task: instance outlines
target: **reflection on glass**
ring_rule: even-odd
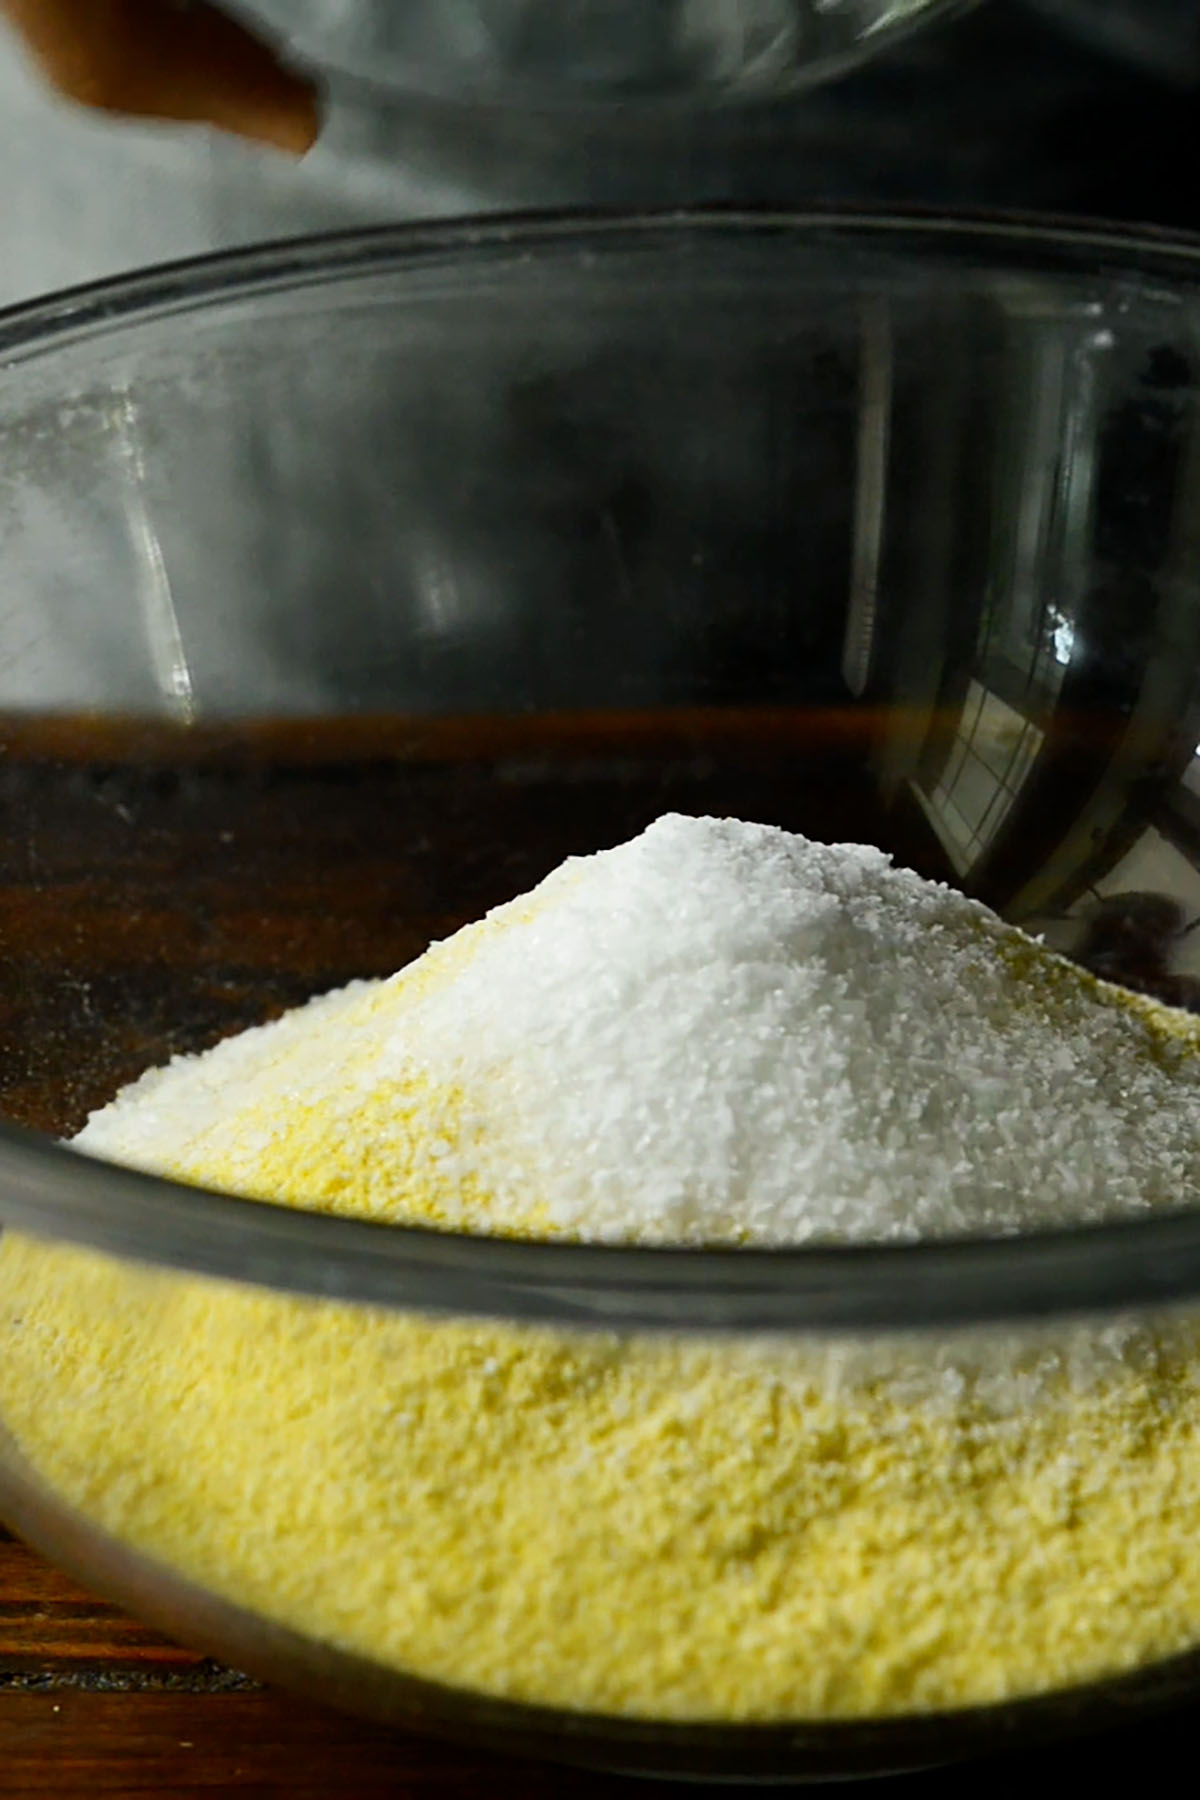
[[[1034,723],[972,677],[961,713],[954,747],[935,788],[926,796],[918,789],[918,797],[924,801],[931,821],[960,872],[965,872],[976,861],[1020,797],[1021,790],[1045,737]]]
[[[943,675],[938,721],[912,788],[958,874],[969,875],[1002,831],[1034,770],[1071,664],[1084,649],[1078,620],[1083,596],[1095,492],[1095,437],[1112,336],[1088,317],[1054,318],[1037,292],[1024,291],[1005,300],[997,331],[1007,346],[1010,376],[994,419],[987,571],[978,599],[979,627],[961,662],[949,660]]]

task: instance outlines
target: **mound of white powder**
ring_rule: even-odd
[[[607,1241],[760,1243],[857,1242],[1000,1233],[1138,1214],[1200,1198],[1200,1061],[1181,1017],[1176,1029],[1121,992],[1094,981],[960,894],[897,868],[875,848],[821,845],[767,826],[668,815],[622,847],[565,863],[530,894],[498,909],[385,982],[359,983],[139,1080],[93,1117],[74,1144],[92,1154],[269,1199],[394,1220]]]

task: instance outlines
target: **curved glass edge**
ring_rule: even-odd
[[[508,255],[576,253],[583,257],[624,247],[716,239],[755,242],[781,237],[815,250],[890,252],[910,258],[986,259],[987,267],[1066,276],[1135,281],[1151,289],[1158,281],[1200,290],[1200,236],[1151,226],[1117,227],[1102,220],[1063,220],[1047,214],[947,213],[915,206],[881,211],[873,207],[789,210],[708,205],[689,209],[536,211],[362,228],[297,237],[166,263],[0,309],[0,374],[4,367],[80,342],[224,303],[396,270],[451,266]]]
[[[244,1672],[352,1713],[437,1738],[491,1747],[503,1753],[645,1777],[762,1784],[825,1782],[917,1772],[958,1759],[1035,1747],[1191,1702],[1200,1683],[1200,1653],[1186,1652],[1098,1682],[947,1712],[912,1713],[872,1719],[782,1720],[755,1723],[674,1720],[568,1711],[505,1699],[417,1677],[304,1634],[225,1598],[105,1532],[58,1497],[26,1462],[0,1421],[0,1513],[19,1534],[79,1581],[168,1634]]]
[[[551,118],[581,115],[588,120],[668,119],[708,112],[758,109],[839,79],[927,27],[944,24],[975,9],[982,0],[913,0],[891,15],[848,26],[845,46],[802,57],[786,70],[773,66],[767,76],[751,69],[724,80],[679,78],[660,84],[590,82],[568,77],[552,82],[506,72],[497,80],[482,79],[470,64],[419,62],[391,56],[368,31],[335,39],[329,31],[299,29],[292,0],[236,0],[248,22],[269,28],[292,47],[291,54],[325,81],[352,82],[375,105],[402,106],[406,100],[431,101],[464,111],[476,105],[493,110],[519,108]],[[828,10],[817,0],[817,11]]]
[[[908,1245],[796,1249],[721,1249],[622,1247],[483,1238],[306,1212],[189,1187],[98,1160],[5,1126],[0,1129],[0,1226],[167,1269],[251,1284],[300,1295],[430,1314],[460,1314],[602,1330],[843,1334],[916,1331],[1159,1310],[1200,1295],[1200,1212],[1003,1239],[965,1239]]]

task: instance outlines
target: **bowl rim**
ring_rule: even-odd
[[[691,83],[681,77],[666,84],[610,83],[567,75],[559,78],[510,73],[498,80],[484,72],[475,56],[413,59],[387,53],[366,30],[335,45],[334,34],[310,20],[297,23],[291,0],[232,0],[250,26],[268,30],[288,47],[289,54],[332,88],[334,96],[380,103],[430,102],[462,115],[482,107],[498,111],[517,105],[551,120],[572,116],[589,121],[672,123],[682,116],[763,109],[839,79],[928,28],[947,25],[978,7],[982,0],[910,0],[872,22],[852,24],[845,44],[818,54],[801,54],[785,76],[766,82],[752,70],[727,81],[709,77]],[[440,0],[418,0],[424,11],[435,10]]]
[[[1149,1218],[1002,1238],[809,1248],[652,1248],[488,1238],[339,1217],[238,1198],[110,1164],[0,1122],[0,1228],[64,1241],[142,1263],[311,1296],[431,1313],[459,1313],[610,1330],[850,1334],[1120,1315],[1178,1305],[1200,1294],[1200,1208]],[[898,267],[965,258],[986,270],[1082,277],[1200,304],[1200,237],[1152,228],[988,213],[951,215],[919,208],[806,210],[707,207],[688,210],[525,213],[357,229],[225,251],[101,281],[0,311],[0,367],[36,360],[164,318],[240,303],[253,296],[450,263],[457,270],[499,257],[570,254],[588,269],[603,251],[629,243],[691,247],[714,240],[783,240],[794,248],[898,254]]]
[[[812,251],[906,255],[912,264],[984,258],[997,271],[1082,277],[1151,290],[1158,299],[1200,286],[1200,232],[1095,218],[987,209],[949,211],[917,204],[780,207],[715,202],[690,207],[509,210],[290,236],[151,265],[0,308],[0,368],[41,357],[69,345],[227,303],[403,269],[461,266],[467,261],[575,253],[581,272],[602,253],[668,238],[679,255],[723,237],[759,242],[783,240]]]

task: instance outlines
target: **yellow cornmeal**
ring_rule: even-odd
[[[1137,1338],[1089,1371],[1054,1370],[1050,1351],[1022,1384],[1005,1362],[998,1397],[982,1376],[906,1389],[876,1370],[835,1380],[815,1352],[562,1335],[482,1324],[433,1323],[146,1272],[9,1236],[0,1248],[0,1414],[38,1475],[97,1525],[231,1600],[295,1628],[416,1675],[512,1699],[603,1713],[699,1720],[849,1719],[986,1703],[1125,1671],[1200,1641],[1200,1358],[1194,1337]]]
[[[97,1526],[240,1606],[411,1675],[515,1700],[597,1713],[679,1720],[761,1721],[859,1719],[985,1704],[1114,1676],[1200,1643],[1200,1325],[1063,1333],[1015,1344],[998,1338],[849,1347],[614,1337],[400,1316],[141,1270],[8,1234],[0,1243],[0,1418],[32,1472]],[[203,1129],[157,1166],[179,1177],[293,1204],[396,1220],[462,1222],[463,1209],[487,1216],[489,1195],[467,1192],[441,1152],[473,1130],[467,1093],[370,1083],[370,1032],[361,1066],[344,1057],[327,1103],[296,1103],[259,1118],[237,1078],[237,1050],[223,1064],[232,1134]],[[1106,988],[1012,936],[998,947],[1019,975],[1136,1012],[1146,1028],[1140,1055],[1168,1070],[1196,1054],[1196,1025]],[[452,981],[478,936],[467,933],[433,953],[406,982]],[[286,1058],[307,1023],[297,1014],[278,1037],[277,1094],[307,1094]],[[493,1229],[538,1230],[538,1195],[522,1217],[491,1218]],[[383,988],[336,1001],[368,1018]]]

